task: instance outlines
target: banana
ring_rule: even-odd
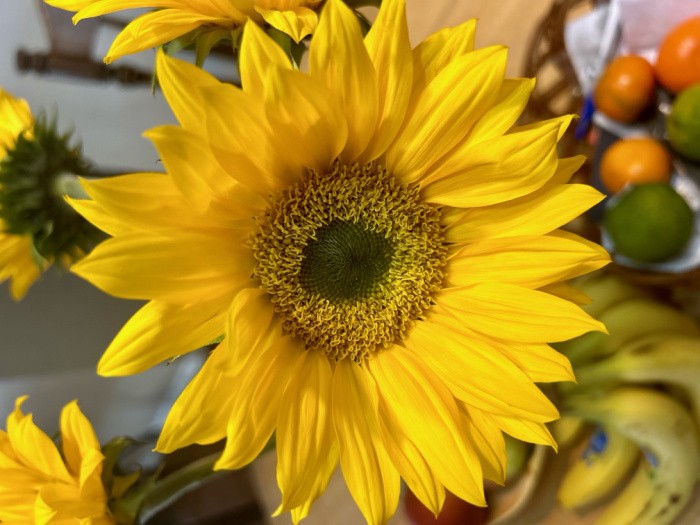
[[[591,299],[591,303],[583,306],[582,307],[588,314],[597,319],[603,312],[616,305],[627,300],[643,298],[648,298],[650,294],[640,288],[633,285],[614,275],[604,271],[599,271],[581,278],[574,280],[571,284],[587,295]]]
[[[652,497],[653,487],[649,482],[650,468],[646,460],[641,460],[634,475],[618,496],[609,504],[595,522],[595,525],[627,525],[636,524],[635,518],[640,515]]]
[[[700,330],[693,320],[678,310],[652,299],[644,298],[638,298],[625,301],[611,307],[600,315],[599,320],[605,324],[610,335],[599,332],[591,332],[555,346],[558,350],[566,355],[574,366],[590,362],[607,356],[614,353],[616,349],[626,344],[648,337],[680,335],[700,336]]]
[[[611,380],[646,383],[665,383],[681,387],[687,394],[693,406],[696,421],[700,426],[700,337],[665,337],[642,345],[626,345],[608,359],[578,369],[576,373],[579,384],[591,385],[595,383]]]
[[[587,427],[587,423],[582,419],[564,415],[548,424],[550,430],[555,440],[561,449],[567,448],[576,444],[583,435]]]
[[[691,496],[700,467],[700,449],[698,445],[698,433],[692,418],[683,405],[669,396],[648,388],[622,387],[597,397],[581,396],[566,400],[574,416],[582,417],[615,430],[636,443],[643,452],[649,466],[648,476],[643,476],[648,486],[635,478],[636,492],[640,492],[647,499],[643,505],[612,505],[612,515],[607,516],[608,523],[619,525],[631,524],[640,525],[648,524],[663,525],[670,523],[678,514]],[[635,499],[626,490],[620,498]]]
[[[558,491],[557,496],[561,505],[568,509],[579,509],[598,501],[616,489],[629,474],[632,468],[639,463],[639,450],[634,442],[611,428],[599,427],[592,435],[585,450],[567,470]]]

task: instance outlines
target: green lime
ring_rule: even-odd
[[[700,84],[696,84],[680,92],[674,101],[667,122],[667,137],[674,150],[692,160],[700,161]]]
[[[618,200],[606,210],[604,220],[605,227],[614,244],[614,251],[639,262],[661,262],[678,254],[683,250],[693,233],[694,215],[686,201],[670,186],[664,183],[649,183],[631,187],[628,191],[620,194]]]

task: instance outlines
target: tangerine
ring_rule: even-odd
[[[677,93],[693,84],[700,82],[700,15],[689,18],[674,28],[668,33],[659,47],[655,70],[659,82],[671,92]]]
[[[610,193],[616,193],[628,184],[638,184],[654,182],[669,182],[672,171],[672,157],[669,151],[658,141],[649,137],[636,137],[618,140],[605,150],[600,161],[600,177],[603,184]]]
[[[599,79],[595,89],[593,98],[596,109],[613,119],[623,122],[631,122],[637,119],[650,104],[654,98],[656,82],[653,68],[647,60],[639,56],[633,55],[624,55],[616,58],[610,62]]]

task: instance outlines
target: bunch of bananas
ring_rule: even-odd
[[[653,298],[647,293],[610,274],[599,272],[573,284],[593,300],[583,308],[606,324],[609,334],[591,333],[556,346],[572,361],[578,383],[559,386],[563,418],[553,430],[563,446],[574,441],[577,431],[592,424],[596,430],[590,435],[584,452],[570,465],[559,488],[558,497],[561,506],[572,509],[590,508],[604,500],[609,501],[595,525],[662,525],[672,523],[690,499],[700,471],[700,330],[693,320],[681,312]]]

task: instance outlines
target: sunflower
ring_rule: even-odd
[[[583,159],[557,157],[556,146],[571,117],[516,127],[534,84],[528,79],[504,79],[506,50],[499,46],[473,50],[474,21],[440,31],[411,50],[403,0],[385,0],[373,27],[364,39],[353,13],[339,0],[327,1],[310,48],[310,74],[292,69],[282,51],[254,23],[245,26],[241,51],[242,89],[224,84],[194,66],[160,54],[157,59],[163,91],[181,125],[157,127],[146,134],[156,145],[168,174],[143,173],[84,183],[91,200],[74,201],[75,209],[112,236],[72,269],[101,289],[118,297],[151,300],[122,329],[100,360],[98,372],[104,375],[130,375],[225,336],[170,411],[156,449],[166,453],[189,444],[228,440],[216,468],[238,469],[255,459],[275,431],[278,481],[283,498],[278,512],[291,511],[295,523],[307,514],[339,461],[349,490],[369,523],[385,523],[397,507],[400,477],[430,509],[438,513],[447,490],[476,505],[484,505],[483,478],[504,482],[504,433],[531,442],[556,446],[544,423],[558,418],[557,409],[534,383],[574,379],[568,360],[546,344],[604,328],[569,299],[582,299],[565,281],[605,265],[610,257],[598,246],[559,228],[602,198],[591,186],[567,183]]]
[[[249,19],[260,24],[265,23],[287,35],[298,43],[313,32],[318,22],[317,11],[323,0],[110,0],[44,0],[48,4],[61,9],[75,12],[74,22],[130,8],[154,8],[154,10],[138,17],[128,24],[113,42],[104,59],[107,64],[122,56],[162,45],[196,31],[198,36],[206,35],[216,41],[230,35],[231,30],[240,27]]]
[[[17,98],[0,88],[0,282],[11,279],[10,292],[16,300],[20,300],[44,270],[53,263],[67,268],[104,238],[103,234],[79,215],[63,201],[64,193],[85,195],[77,183],[76,175],[88,175],[91,169],[78,148],[70,145],[70,134],[58,134],[55,122],[48,122],[44,116],[33,117],[26,101]]]
[[[93,428],[74,400],[63,408],[60,420],[62,446],[60,452],[51,439],[33,423],[32,414],[23,414],[20,408],[27,396],[16,399],[14,412],[7,417],[7,431],[0,430],[0,523],[79,523],[89,525],[109,525],[115,523],[107,508],[107,497],[101,478],[104,457]]]
[[[13,297],[17,300],[21,299],[40,274],[43,264],[38,257],[34,255],[31,239],[25,236],[12,234],[7,232],[7,226],[2,218],[2,211],[0,207],[0,282],[11,279],[10,291]],[[33,119],[29,106],[25,100],[16,98],[0,87],[0,159],[4,158],[9,150],[13,149],[17,139],[22,133],[30,133],[33,125]]]

